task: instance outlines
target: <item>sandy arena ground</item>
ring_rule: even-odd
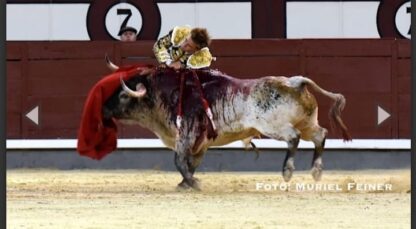
[[[410,170],[354,171],[325,171],[320,187],[315,184],[308,172],[296,171],[290,184],[284,184],[280,173],[250,172],[213,172],[207,173],[197,172],[197,176],[201,181],[202,191],[176,191],[176,185],[181,179],[179,173],[173,172],[130,170],[26,170],[7,170],[7,228],[52,228],[56,229],[73,228],[109,229],[140,228],[324,228],[410,228]],[[385,190],[361,190],[365,184],[379,184],[379,188]],[[301,190],[302,186],[306,188],[308,183],[311,190]],[[288,185],[291,190],[284,190]]]

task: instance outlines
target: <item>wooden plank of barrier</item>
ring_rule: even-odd
[[[16,112],[20,111],[21,97],[22,86],[22,82],[21,63],[19,62],[7,62],[7,97],[8,101],[7,105],[7,109],[11,111]]]
[[[398,86],[397,84],[398,89],[398,93],[401,95],[406,94],[406,95],[410,95],[411,93],[411,78],[409,77],[400,77],[402,78],[398,78]]]
[[[411,44],[410,40],[401,39],[396,41],[397,43],[397,55],[398,59],[396,60],[397,66],[397,78],[398,86],[397,84],[398,96],[398,112],[397,116],[398,124],[398,138],[408,138],[411,134],[411,77]]]
[[[285,76],[300,75],[300,69],[299,67],[301,58],[297,57],[259,56],[255,57],[220,57],[212,64],[212,68],[218,69],[223,72],[231,76],[241,78],[257,78],[263,76],[268,76],[272,75],[277,76]]]
[[[397,79],[398,83],[397,88],[399,95],[409,95],[410,97],[411,91],[411,59],[409,58],[402,58],[404,59],[399,58],[398,60],[397,58]],[[410,104],[407,105],[410,106]],[[410,127],[410,122],[409,125]]]
[[[154,45],[155,41],[142,41],[138,42],[121,42],[118,44],[120,48],[122,58],[129,57],[141,57],[154,58],[153,47],[153,43]]]
[[[113,53],[113,42],[104,41],[84,42],[75,42],[63,41],[61,42],[27,42],[28,54],[28,59],[92,59],[104,59],[106,53],[111,56]]]
[[[213,55],[219,57],[226,57],[245,56],[249,57],[258,56],[299,56],[300,54],[299,50],[300,50],[302,44],[302,40],[289,40],[267,39],[254,39],[252,40],[213,40],[210,49]]]
[[[73,138],[77,136],[77,131],[80,123],[80,119],[82,114],[82,110],[86,97],[87,96],[62,96],[48,97],[32,96],[27,98],[27,104],[34,104],[31,106],[39,105],[39,127],[31,123],[26,126],[26,131],[25,135],[28,137],[36,136],[36,138]]]
[[[19,61],[7,61],[7,111],[7,138],[20,138],[21,126],[21,115],[22,93],[22,83],[21,62]]]
[[[398,45],[398,57],[401,58],[411,58],[411,41],[406,39],[400,39],[396,41]]]
[[[307,60],[306,75],[314,80],[324,88],[329,88],[333,91],[343,92],[366,93],[391,93],[391,67],[390,58],[380,57],[319,57],[321,58],[308,57]]]
[[[397,118],[399,123],[398,128],[398,138],[408,138],[411,134],[411,124],[410,126],[411,120],[411,95],[409,94],[405,94],[403,95],[399,95],[398,98],[399,109],[398,111]]]
[[[77,133],[77,129],[73,128],[68,129],[62,128],[60,129],[30,129],[26,130],[24,139],[72,139],[76,139]]]
[[[148,64],[152,65],[157,66],[158,64],[156,60],[157,59],[146,57],[139,57],[135,56],[137,57],[130,57],[122,59],[120,64],[123,65],[141,64]]]
[[[398,77],[401,78],[411,78],[412,74],[411,73],[411,59],[407,58],[405,59],[399,59],[397,60],[398,68]]]
[[[85,60],[53,60],[29,61],[28,68],[30,68],[26,77],[30,86],[27,90],[28,95],[49,96],[72,95],[86,95],[93,85],[104,76],[111,73],[111,72],[105,65],[104,59],[89,59]]]
[[[304,39],[303,44],[306,50],[306,56],[316,56],[351,57],[390,57],[392,53],[391,48],[391,43],[395,41],[391,39]]]
[[[21,43],[19,42],[7,42],[6,47],[6,60],[19,60],[22,58],[21,49]]]
[[[21,117],[20,113],[18,113],[12,112],[8,110],[7,113],[7,138],[10,139],[17,139],[21,138]]]

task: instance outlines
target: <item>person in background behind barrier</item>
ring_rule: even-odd
[[[120,40],[123,42],[132,42],[137,40],[137,30],[135,28],[128,26],[121,28],[118,34],[120,36]]]

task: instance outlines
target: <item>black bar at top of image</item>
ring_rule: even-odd
[[[6,228],[6,81],[6,65],[5,61],[6,57],[6,10],[6,5],[5,1],[1,1],[0,6],[0,63],[0,172],[0,209],[0,228]]]

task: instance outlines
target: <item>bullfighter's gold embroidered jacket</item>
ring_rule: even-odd
[[[191,55],[186,53],[180,49],[181,44],[189,37],[192,29],[188,26],[177,26],[166,35],[167,36],[162,37],[154,44],[153,49],[156,58],[159,63],[164,63],[169,64],[170,62],[179,61],[188,68],[197,69],[206,67],[210,66],[213,59],[208,47],[203,48],[192,54]]]

